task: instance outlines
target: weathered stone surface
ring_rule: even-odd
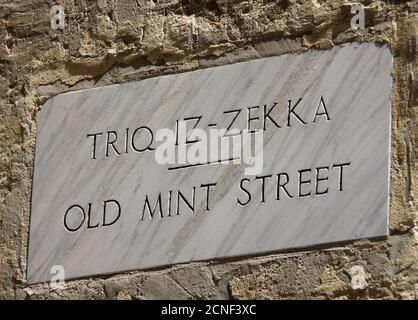
[[[113,298],[116,291],[104,290],[108,283],[118,282],[123,289],[116,294],[121,298],[141,299],[149,296],[150,288],[142,286],[145,276],[154,277],[160,273],[169,274],[173,268],[165,268],[161,271],[138,272],[67,282],[63,290],[51,290],[47,284],[27,286],[26,269],[32,171],[36,130],[36,113],[49,95],[112,83],[118,83],[197,69],[196,68],[248,60],[267,55],[283,54],[286,46],[291,50],[303,51],[315,48],[328,48],[334,45],[355,41],[378,41],[389,44],[394,57],[392,100],[392,129],[390,225],[391,235],[385,240],[348,243],[332,249],[319,247],[257,258],[229,260],[204,264],[212,271],[214,283],[222,293],[222,298],[243,298],[247,292],[262,298],[363,298],[402,299],[417,298],[418,264],[415,226],[417,219],[417,151],[418,136],[417,89],[416,82],[418,53],[416,49],[418,24],[418,6],[416,1],[362,1],[366,8],[366,30],[354,30],[350,28],[349,6],[343,0],[317,1],[304,0],[296,1],[235,0],[231,1],[154,1],[155,7],[150,7],[151,1],[61,1],[67,13],[66,28],[62,31],[51,30],[49,23],[50,0],[3,2],[0,6],[0,73],[0,297],[24,299],[79,298]],[[159,37],[150,37],[146,47],[142,41],[144,32],[160,30],[163,16],[196,17],[191,47],[185,43],[177,43],[183,53],[172,54],[174,49],[161,43]],[[244,275],[256,275],[271,264],[277,264],[281,274],[257,286],[252,281],[244,282]],[[350,267],[362,265],[366,273],[368,287],[363,290],[351,289]],[[99,38],[96,17],[109,16],[112,24],[116,26],[116,38]],[[185,273],[203,264],[191,263],[177,267]],[[178,290],[164,291],[163,297],[185,297]],[[38,92],[39,86],[56,86],[44,95]],[[283,43],[283,39],[291,39],[300,44],[300,48]],[[288,283],[287,274],[294,275],[295,281]],[[153,15],[160,15],[162,19],[149,19]],[[191,298],[204,297],[203,291]],[[282,284],[288,288],[287,293],[280,289]],[[342,291],[341,281],[347,285]]]

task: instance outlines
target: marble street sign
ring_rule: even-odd
[[[51,281],[53,266],[62,266],[66,279],[188,262],[270,252],[285,249],[388,235],[389,175],[391,118],[391,84],[392,56],[387,46],[373,43],[352,43],[330,49],[285,55],[128,83],[57,95],[46,102],[39,113],[34,170],[27,276],[29,283]],[[232,154],[216,145],[213,131],[230,144],[236,143],[243,148]],[[256,144],[262,136],[262,149],[246,158],[244,147]],[[210,157],[201,150],[207,145]]]

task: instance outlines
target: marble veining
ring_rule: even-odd
[[[46,102],[39,114],[33,184],[28,263],[28,283],[50,281],[52,265],[63,265],[67,279],[187,262],[254,254],[334,242],[387,235],[388,225],[392,54],[387,46],[373,43],[354,43],[325,50],[285,55],[162,77],[57,95]],[[148,129],[154,134],[161,128],[175,129],[176,120],[201,116],[198,127],[207,131],[212,124],[226,128],[237,113],[233,126],[240,129],[249,126],[264,129],[263,169],[258,175],[245,175],[245,164],[223,163],[174,169],[175,165],[160,165],[155,160],[155,150],[139,151],[146,143]],[[152,210],[158,201],[161,194],[163,217],[157,210],[152,218],[145,209],[147,196]],[[195,195],[193,210],[182,199],[179,192],[191,203],[194,189]],[[130,139],[137,128],[137,140]],[[263,111],[271,109],[266,118]],[[294,114],[288,110],[295,105]],[[173,206],[168,206],[170,195]],[[93,138],[97,140],[93,151]]]

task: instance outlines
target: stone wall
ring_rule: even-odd
[[[52,30],[50,23],[50,9],[55,2],[43,0],[2,0],[0,7],[0,299],[54,299],[58,298],[101,299],[149,299],[158,298],[203,299],[243,299],[247,298],[266,299],[366,299],[418,299],[418,231],[416,227],[418,204],[418,66],[417,38],[418,34],[418,3],[414,1],[361,1],[365,8],[366,29],[356,31],[350,27],[351,3],[339,0],[110,0],[63,0],[58,2],[65,8],[66,22],[64,30]],[[197,263],[69,281],[63,290],[51,290],[48,284],[26,286],[26,264],[37,113],[46,99],[59,93],[175,73],[287,53],[326,48],[353,41],[375,41],[388,43],[394,56],[392,102],[392,148],[390,218],[390,237],[335,244],[262,256]]]

